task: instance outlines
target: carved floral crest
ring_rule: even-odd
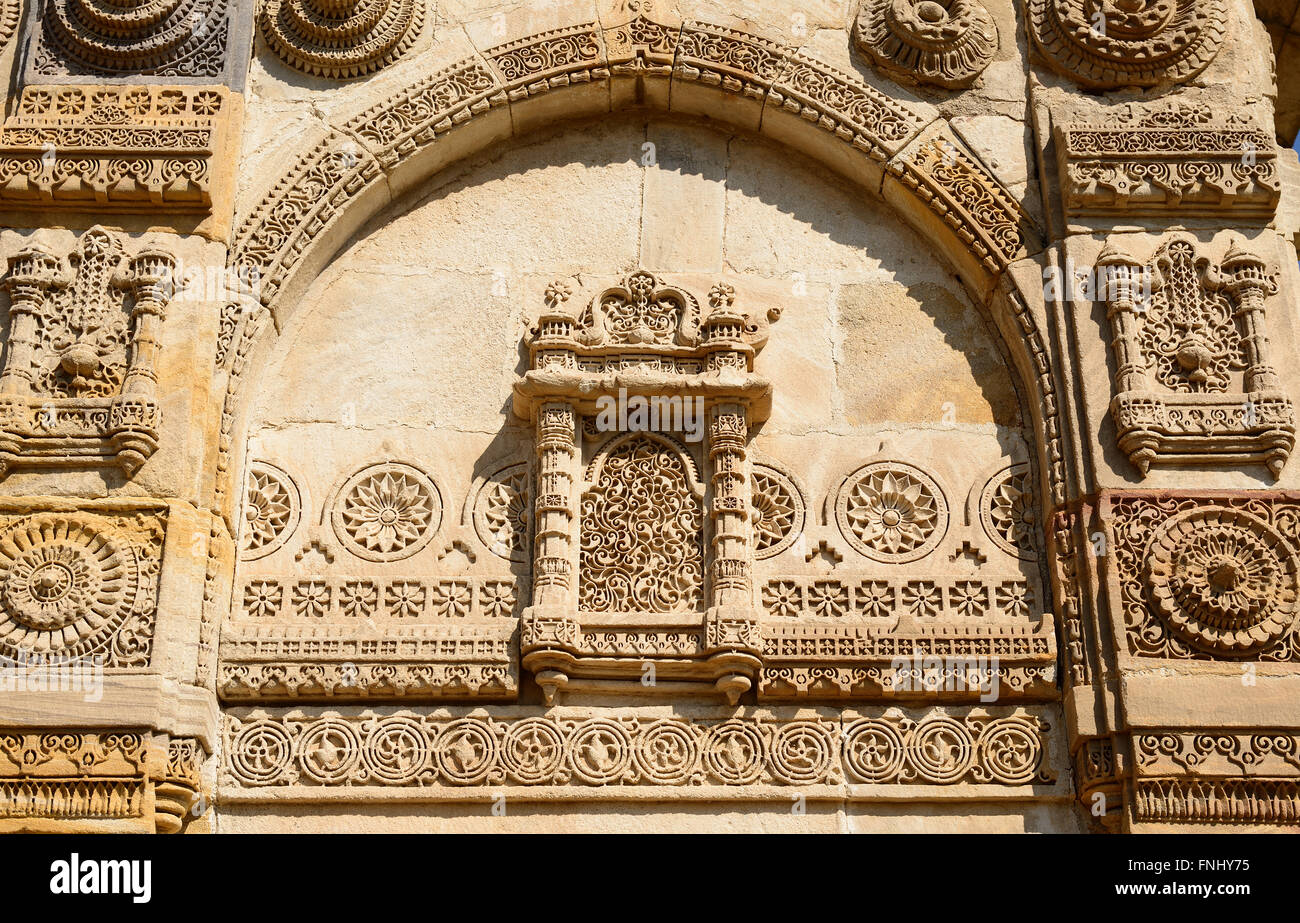
[[[998,33],[992,17],[979,0],[864,0],[855,26],[855,39],[880,67],[916,81],[952,88],[969,86],[987,66],[998,47]]]

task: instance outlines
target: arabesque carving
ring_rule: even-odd
[[[1111,411],[1120,447],[1145,476],[1152,465],[1263,462],[1278,478],[1295,444],[1294,406],[1281,387],[1271,359],[1265,316],[1265,302],[1277,289],[1273,271],[1259,258],[1235,242],[1217,265],[1199,254],[1195,241],[1178,235],[1162,245],[1147,265],[1128,255],[1112,239],[1097,260],[1100,296],[1106,301],[1116,367]]]
[[[2,283],[9,294],[11,323],[8,348],[0,378],[0,475],[16,467],[116,466],[132,476],[157,448],[160,409],[157,394],[156,369],[164,312],[174,292],[174,257],[161,249],[145,248],[128,257],[118,236],[96,227],[82,236],[73,252],[62,258],[39,246],[32,246],[9,258],[9,270]]]
[[[1151,497],[1119,494],[1109,498],[1102,512],[1115,550],[1113,577],[1121,603],[1125,637],[1132,656],[1174,659],[1246,659],[1275,662],[1300,662],[1300,632],[1296,631],[1297,596],[1300,592],[1300,528],[1300,507],[1292,495]]]
[[[863,0],[856,23],[854,35],[857,43],[882,68],[907,79],[953,89],[969,86],[989,64],[998,47],[998,32],[991,15],[979,0]]]

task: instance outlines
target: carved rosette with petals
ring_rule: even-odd
[[[1090,88],[1108,89],[1182,82],[1196,75],[1214,59],[1226,35],[1226,5],[1224,0],[1029,0],[1029,31],[1043,57],[1054,68]]]
[[[942,538],[947,529],[948,509],[942,491],[929,476],[912,466],[894,462],[882,462],[865,466],[846,479],[839,491],[836,502],[836,518],[842,534],[853,547],[867,557],[884,562],[901,563],[916,560],[929,553]]]
[[[1160,615],[1179,636],[1197,648],[1220,655],[1248,655],[1276,641],[1295,625],[1300,561],[1293,546],[1273,527],[1245,511],[1212,506],[1175,517],[1165,523],[1151,543],[1146,566],[1146,578],[1152,602]]]
[[[267,556],[283,545],[296,528],[301,514],[301,501],[298,491],[291,478],[284,471],[263,462],[255,462],[250,467],[244,510],[243,556],[247,561]]]
[[[998,33],[992,17],[979,0],[864,0],[855,26],[855,38],[858,44],[881,68],[907,79],[954,89],[969,86],[989,64],[998,47]]]
[[[308,74],[337,79],[360,77],[378,71],[400,57],[418,37],[424,16],[424,0],[266,0],[259,16],[261,32],[268,44],[285,63]]]
[[[361,558],[374,561],[392,561],[410,557],[424,547],[437,531],[441,521],[441,501],[436,487],[423,473],[408,465],[382,464],[364,470],[351,478],[342,488],[332,516],[335,533],[344,546]]]

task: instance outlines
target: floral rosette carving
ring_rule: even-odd
[[[865,466],[846,479],[839,491],[836,502],[836,519],[842,534],[855,549],[865,556],[881,562],[902,563],[916,560],[931,552],[946,532],[948,521],[948,508],[942,492],[932,478],[913,466],[894,462],[882,462]]]
[[[385,562],[399,560],[416,554],[428,543],[440,526],[442,506],[439,493],[431,480],[415,468],[400,464],[382,464],[367,468],[352,477],[342,488],[332,516],[335,533],[344,546],[355,555],[367,560]]]
[[[530,492],[527,465],[519,464],[506,467],[488,477],[480,488],[474,505],[473,520],[479,539],[494,554],[512,561],[526,561],[529,545],[530,523]]]
[[[755,552],[757,558],[764,559],[776,556],[791,546],[803,531],[805,520],[805,507],[801,494],[789,478],[775,468],[755,464],[751,479]]]
[[[267,556],[283,545],[297,527],[301,510],[301,502],[297,488],[287,474],[274,466],[261,462],[255,462],[250,467],[244,510],[243,556],[247,561]]]
[[[48,75],[74,73],[134,73],[167,76],[217,76],[220,72],[227,31],[229,0],[47,0],[43,12],[43,41],[36,58],[36,71]]]
[[[337,79],[353,78],[373,73],[393,62],[407,50],[419,34],[424,14],[423,0],[266,0],[259,17],[261,31],[267,43],[286,64],[308,74]]]
[[[998,47],[998,33],[992,17],[979,0],[864,0],[856,24],[855,35],[857,43],[881,68],[920,82],[951,88],[968,87],[988,65]]]
[[[990,478],[980,494],[980,517],[986,532],[996,545],[1008,554],[1031,561],[1036,555],[1037,508],[1034,495],[1031,472],[1028,465],[1018,464],[1002,470]]]
[[[1226,32],[1226,16],[1224,0],[1029,0],[1030,34],[1050,65],[1088,87],[1107,89],[1184,81],[1203,70],[1217,54]]]
[[[105,655],[105,662],[113,666],[147,665],[152,641],[158,559],[141,554],[131,539],[132,529],[116,530],[106,520],[72,515],[45,514],[17,520],[0,534],[0,648],[8,657]],[[161,532],[148,536],[160,542]]]
[[[1248,512],[1222,507],[1206,507],[1171,518],[1150,542],[1145,577],[1152,604],[1169,627],[1189,644],[1214,654],[1247,655],[1271,644],[1287,632],[1295,622],[1298,564],[1295,550],[1280,532]]]

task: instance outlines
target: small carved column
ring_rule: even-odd
[[[561,607],[567,614],[576,608],[574,525],[576,521],[575,492],[579,454],[576,442],[576,412],[570,403],[549,401],[538,408],[536,421],[538,464],[536,512],[537,524],[533,605],[540,607]]]
[[[131,358],[122,387],[123,396],[152,396],[156,389],[156,360],[160,347],[160,336],[165,308],[174,290],[173,275],[175,262],[172,256],[160,251],[146,250],[131,259],[127,281],[135,300],[133,312],[134,332]]]
[[[752,555],[749,513],[751,507],[747,452],[748,428],[745,406],[733,403],[721,403],[711,407],[708,444],[712,493],[711,514],[713,522],[712,605],[716,607],[749,607],[753,605],[750,565]]]
[[[1264,306],[1266,296],[1275,289],[1264,261],[1233,244],[1221,265],[1227,288],[1238,304],[1237,315],[1240,319],[1244,334],[1242,345],[1245,363],[1244,387],[1247,392],[1276,391],[1280,387],[1277,374],[1270,361],[1268,338],[1264,326]]]
[[[1138,314],[1144,309],[1139,294],[1139,278],[1147,271],[1143,265],[1108,243],[1097,259],[1096,266],[1103,278],[1098,281],[1099,295],[1107,300],[1107,314],[1114,337],[1112,344],[1118,368],[1115,377],[1116,391],[1120,393],[1150,390],[1150,384],[1138,340]]]
[[[11,298],[11,321],[7,361],[0,379],[0,394],[25,396],[32,393],[34,381],[32,368],[37,344],[37,315],[60,278],[61,266],[58,258],[39,248],[29,248],[10,258],[8,274],[3,282]]]

